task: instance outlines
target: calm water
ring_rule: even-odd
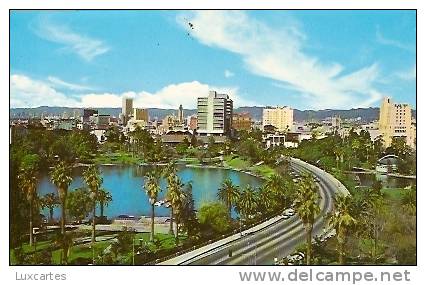
[[[123,214],[133,215],[137,216],[150,214],[150,205],[142,185],[144,184],[144,176],[151,167],[147,166],[100,166],[101,172],[103,179],[103,188],[107,189],[112,195],[113,201],[104,210],[104,214],[110,218]],[[217,191],[221,184],[226,178],[230,178],[234,184],[239,185],[243,187],[249,184],[255,187],[260,186],[261,182],[258,178],[246,174],[231,170],[204,168],[188,168],[178,166],[178,175],[184,183],[192,181],[193,189],[193,195],[197,209],[204,202],[213,201],[217,200]],[[43,195],[50,192],[56,192],[55,186],[51,183],[48,174],[41,177],[38,187],[39,194]],[[81,176],[84,168],[75,168],[73,174],[73,181],[70,186],[70,191],[85,185]],[[156,216],[169,216],[169,210],[162,207],[156,207]],[[161,180],[161,187],[162,191],[159,196],[159,200],[165,196],[167,189],[165,180]],[[57,218],[60,214],[59,209],[55,209],[54,214]]]
[[[374,177],[380,181],[381,181],[384,187],[387,188],[403,188],[409,186],[413,184],[417,184],[415,179],[407,178],[398,178],[385,175],[381,174],[371,174],[361,173],[359,174],[353,174],[354,176],[358,176],[360,183],[361,186],[372,186],[372,185],[374,181]]]

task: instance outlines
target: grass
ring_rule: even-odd
[[[176,247],[175,241],[175,237],[172,235],[159,233],[154,236],[158,239],[158,244],[153,243],[149,242],[150,233],[137,233],[134,238],[135,244],[139,244],[141,239],[146,242],[150,250],[154,251],[162,249],[163,250],[167,250],[172,249]],[[75,260],[80,258],[87,259],[92,259],[93,251],[91,247],[91,242],[83,244],[73,246],[70,250],[68,258],[68,262],[71,263]],[[108,240],[104,241],[98,241],[95,243],[94,250],[95,256],[97,256],[101,253],[110,245],[115,241],[112,240]],[[60,264],[60,261],[62,249],[57,249],[52,252],[52,264]],[[37,243],[37,250],[42,250],[46,249],[51,245],[52,241],[43,241]],[[30,254],[34,254],[34,247],[30,247],[28,243],[23,244],[23,249],[25,253]],[[10,258],[11,264],[16,264],[16,260],[12,250],[10,250]],[[179,236],[180,245],[186,238],[186,236]]]
[[[260,165],[254,165],[250,162],[238,156],[226,156],[225,159],[226,165],[227,165],[235,169],[246,170],[248,170],[266,178],[267,178],[277,173],[275,169],[269,166],[264,164]]]
[[[123,152],[114,152],[116,153],[106,154],[101,154],[94,158],[94,162],[100,164],[137,164],[143,162],[142,158],[137,157],[133,157],[132,154]]]
[[[79,245],[72,247],[69,253],[68,260],[68,262],[72,262],[74,260],[78,258],[82,258],[91,259],[92,257],[93,251],[91,247],[91,243],[87,243],[85,244]],[[111,241],[97,241],[94,246],[95,256],[99,255],[102,251],[106,249],[111,243]],[[60,264],[61,249],[59,249],[52,252],[52,260],[53,264]]]
[[[245,160],[240,157],[228,156],[226,156],[225,159],[226,164],[231,167],[233,168],[240,169],[246,169],[251,166],[250,162],[249,162]]]
[[[182,163],[194,165],[199,164],[199,160],[197,158],[189,157],[185,157],[187,158],[183,158],[179,159],[179,162],[183,162]]]
[[[276,174],[276,170],[267,165],[257,165],[253,166],[249,169],[256,173],[264,177],[268,178],[273,175]]]
[[[404,194],[406,193],[407,189],[401,188],[384,188],[380,191],[385,194],[385,196],[392,200],[401,200]]]

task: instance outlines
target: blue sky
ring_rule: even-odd
[[[352,108],[357,107],[379,106],[382,97],[390,95],[395,101],[410,103],[415,109],[416,93],[416,11],[304,11],[36,11],[12,11],[10,21],[11,75],[11,107],[61,106],[82,107],[119,107],[123,96],[133,96],[138,107],[176,108],[180,103],[186,108],[195,108],[196,97],[206,95],[209,89],[230,94],[236,106],[259,105],[286,105],[300,109]]]

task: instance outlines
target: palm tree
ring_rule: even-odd
[[[338,244],[339,260],[339,264],[342,265],[345,263],[345,256],[346,254],[345,249],[345,245],[348,231],[351,227],[355,226],[357,222],[353,216],[352,205],[352,199],[350,195],[345,196],[341,194],[337,194],[334,198],[334,209],[330,216],[329,221],[329,225],[336,230],[337,240]]]
[[[102,219],[104,212],[104,207],[109,205],[108,204],[111,202],[112,202],[112,197],[111,193],[106,190],[101,188],[99,191],[98,196],[98,200],[100,208],[100,216]]]
[[[175,220],[176,226],[176,234],[175,236],[176,240],[176,244],[178,244],[179,227],[180,219],[181,212],[183,207],[183,203],[185,202],[185,195],[182,190],[184,185],[181,180],[178,176],[175,176],[170,185],[169,184],[168,200],[171,206],[171,233],[173,233],[172,221]]]
[[[72,169],[69,165],[64,162],[60,162],[55,166],[50,174],[52,183],[57,187],[58,195],[61,205],[61,236],[65,237],[66,230],[65,226],[66,220],[66,203],[68,191],[68,188],[72,181]],[[65,264],[67,261],[67,254],[69,249],[65,247],[68,245],[62,242],[63,248],[63,253],[62,260]]]
[[[20,174],[19,174],[18,178],[20,182],[22,191],[23,191],[29,204],[29,243],[31,247],[33,244],[33,215],[34,201],[37,196],[37,191],[36,186],[37,182],[37,178],[35,168],[29,167],[21,170]]]
[[[258,198],[257,197],[258,202],[258,206],[259,210],[263,213],[270,213],[274,203],[273,198],[270,191],[269,190],[264,184],[258,188],[257,194]]]
[[[42,203],[42,208],[44,209],[48,209],[49,211],[49,223],[52,223],[53,221],[53,214],[54,208],[58,206],[60,203],[58,197],[58,196],[53,193],[47,193],[47,194],[43,196],[41,201]]]
[[[64,162],[61,162],[55,166],[50,174],[52,183],[57,187],[58,195],[61,205],[61,234],[65,235],[66,211],[66,200],[68,192],[68,188],[72,181],[72,171],[71,167]]]
[[[103,181],[102,177],[100,176],[100,172],[98,167],[94,164],[92,164],[85,170],[83,174],[83,178],[89,189],[92,201],[93,212],[92,227],[92,238],[91,242],[93,247],[96,240],[96,204],[98,200],[100,188]]]
[[[154,241],[154,226],[155,206],[155,202],[157,201],[158,195],[161,190],[159,183],[160,177],[160,173],[157,171],[152,171],[145,176],[145,183],[143,187],[148,197],[149,201],[151,205],[151,228],[150,241]]]
[[[231,180],[232,179],[226,178],[228,179],[224,180],[221,186],[218,191],[217,195],[219,200],[223,202],[226,206],[228,210],[229,218],[231,218],[231,215],[232,207],[235,206],[238,200],[239,194],[239,190],[238,186],[233,184]]]
[[[253,212],[256,208],[257,206],[257,198],[256,193],[252,186],[251,185],[247,185],[240,194],[238,204],[238,208],[244,220],[248,220]]]
[[[55,237],[54,235],[53,241],[55,245],[62,247],[63,251],[61,254],[61,258],[64,264],[67,264],[68,262],[68,256],[71,248],[73,244],[73,232],[68,232],[64,234],[60,233],[58,233]]]
[[[306,233],[306,238],[307,248],[306,257],[307,265],[310,265],[311,261],[312,235],[313,225],[316,215],[320,212],[320,208],[318,202],[320,199],[319,192],[318,194],[319,189],[313,178],[311,174],[303,175],[296,193],[295,206],[295,210],[302,221],[305,227]]]
[[[172,161],[167,164],[167,166],[163,169],[162,174],[163,176],[167,181],[168,188],[167,199],[170,203],[170,195],[174,190],[176,174],[177,171],[175,163]],[[174,234],[173,227],[173,211],[174,211],[173,207],[170,207],[170,219],[169,234]]]
[[[281,176],[275,174],[271,176],[270,176],[268,180],[266,181],[265,186],[271,193],[273,195],[275,204],[276,207],[280,207],[281,201],[285,206],[287,202],[287,198],[285,194],[285,188],[284,181]]]

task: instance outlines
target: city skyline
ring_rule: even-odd
[[[196,109],[196,97],[202,97],[211,90],[229,94],[236,107],[249,106],[286,105],[296,109],[348,109],[360,107],[379,107],[382,97],[389,96],[399,102],[408,103],[416,110],[416,16],[415,11],[187,11],[90,11],[32,12],[16,11],[11,13],[11,62],[10,77],[11,107],[63,106],[68,107],[120,107],[123,96],[135,97],[135,106],[150,108],[176,108],[180,103],[185,108]]]

